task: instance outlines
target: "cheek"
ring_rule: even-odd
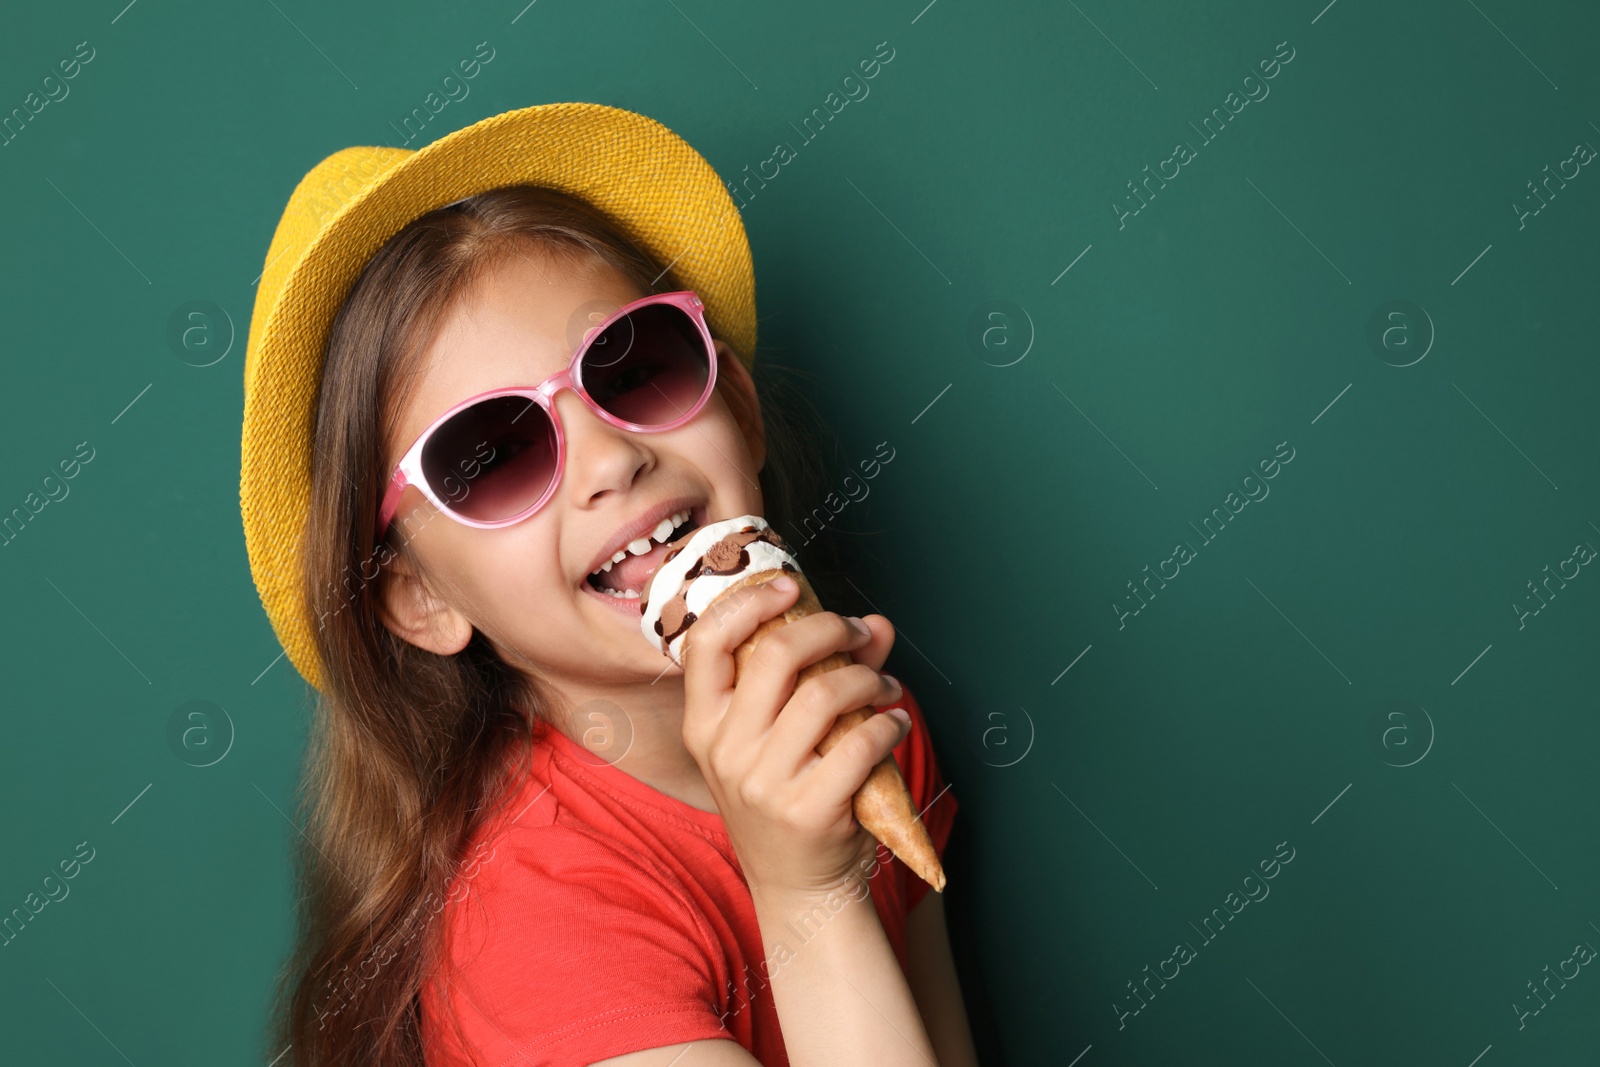
[[[732,469],[753,480],[758,469],[745,436],[731,410],[719,393],[714,395],[700,415],[689,425],[671,434],[679,448],[709,475],[723,475]]]
[[[590,635],[576,602],[581,593],[568,583],[547,543],[530,544],[515,536],[516,526],[503,531],[486,531],[503,535],[482,539],[459,583],[458,602],[467,602],[466,614],[509,664],[532,663],[556,677],[571,673],[575,664],[582,664]]]
[[[523,523],[496,530],[453,528],[433,546],[432,568],[438,575],[435,587],[479,629],[491,634],[511,634],[528,629],[528,619],[551,618],[569,598],[553,547],[553,533],[527,527],[551,525],[540,521],[545,516],[537,516]]]

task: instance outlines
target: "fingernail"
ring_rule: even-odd
[[[797,582],[792,578],[788,576],[784,576],[771,581],[772,588],[785,593],[795,591],[798,587]]]
[[[885,672],[881,672],[881,676],[890,683],[898,690],[903,692],[904,688],[902,683],[896,677]]]
[[[911,725],[911,718],[908,711],[901,707],[893,707],[888,709],[886,713],[895,717],[905,724],[909,728]]]
[[[859,635],[870,637],[872,633],[863,620],[858,617],[847,617],[846,621]]]

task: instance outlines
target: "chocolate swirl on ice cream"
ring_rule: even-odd
[[[749,515],[707,524],[673,547],[641,593],[641,629],[654,646],[678,663],[689,628],[719,594],[752,575],[767,570],[799,571],[794,558],[781,539],[760,516]]]

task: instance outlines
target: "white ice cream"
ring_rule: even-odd
[[[725,537],[751,526],[760,531],[769,527],[761,516],[747,515],[713,523],[694,531],[684,542],[681,550],[657,570],[650,584],[649,598],[641,613],[641,631],[651,644],[681,665],[681,654],[688,628],[663,648],[663,638],[655,631],[663,609],[682,589],[687,572],[695,566],[710,548]],[[798,572],[798,563],[790,553],[766,541],[754,541],[745,547],[750,564],[738,573],[727,575],[700,575],[692,581],[685,593],[688,611],[699,617],[722,592],[752,575],[763,571],[779,569],[786,563]]]

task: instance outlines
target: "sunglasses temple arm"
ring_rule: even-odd
[[[387,531],[397,508],[400,496],[409,482],[403,469],[397,468],[389,484],[379,511],[378,524],[375,540],[382,538]]]

